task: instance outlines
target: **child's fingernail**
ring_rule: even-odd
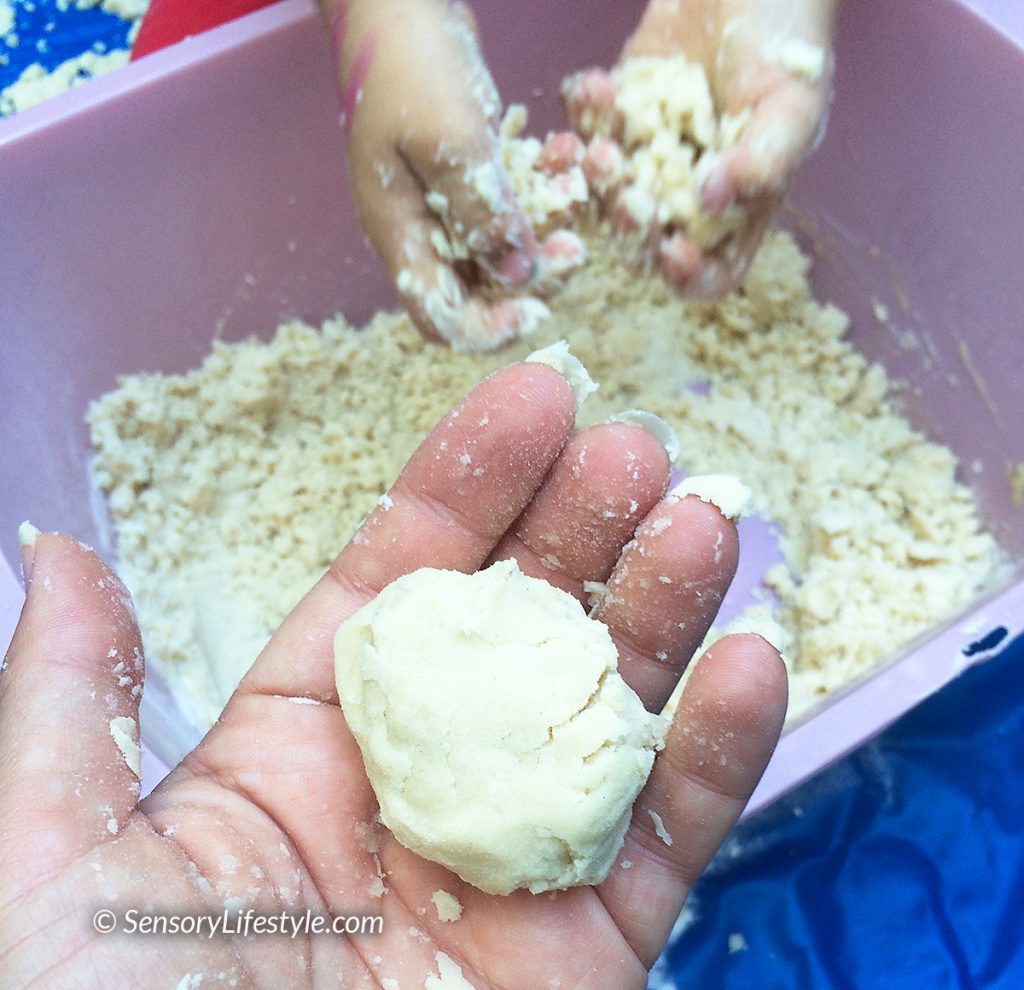
[[[536,261],[525,253],[521,251],[513,251],[500,259],[494,266],[494,274],[497,280],[503,285],[510,288],[518,288],[528,283],[536,275]]]
[[[701,197],[704,211],[710,215],[717,215],[723,212],[732,199],[732,188],[727,176],[721,170],[710,175],[704,183]]]
[[[37,527],[25,520],[19,527],[18,535],[21,552],[21,563],[24,583],[27,587],[31,580],[34,561],[36,539],[40,533]]]
[[[623,423],[637,426],[645,430],[658,441],[666,452],[669,459],[670,465],[674,465],[679,456],[680,451],[678,438],[675,432],[664,419],[650,412],[639,409],[632,409],[614,414],[607,419],[605,423]]]

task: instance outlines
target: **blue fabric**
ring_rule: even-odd
[[[49,71],[68,59],[79,55],[95,46],[98,52],[128,47],[127,36],[131,23],[97,8],[79,10],[72,4],[67,10],[61,11],[54,0],[13,0],[16,22],[14,30],[19,40],[17,47],[8,47],[0,37],[0,56],[6,56],[8,64],[0,64],[0,90],[16,81],[26,67],[38,62]]]
[[[1024,974],[1024,636],[911,712],[876,740],[736,829],[695,891],[689,910],[693,917],[676,936],[652,976],[651,987],[708,990],[714,988],[883,990],[896,988],[1023,990]]]

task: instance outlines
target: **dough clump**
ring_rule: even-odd
[[[339,696],[348,724],[361,749],[383,822],[407,848],[454,871],[464,880],[491,894],[506,894],[520,887],[536,892],[601,882],[622,845],[634,801],[650,773],[656,750],[662,749],[667,721],[648,712],[617,672],[617,651],[606,627],[587,617],[575,598],[543,581],[524,576],[513,561],[503,561],[472,575],[426,567],[397,580],[340,627],[334,643]]]

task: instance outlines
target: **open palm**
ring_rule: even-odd
[[[30,562],[27,602],[0,678],[0,985],[7,987],[379,987],[385,990],[463,986],[452,978],[454,964],[473,988],[641,988],[690,888],[737,817],[775,744],[785,708],[785,674],[777,653],[758,636],[733,636],[719,642],[697,665],[648,784],[638,799],[623,851],[603,885],[549,894],[490,897],[403,848],[376,820],[376,802],[337,700],[331,647],[336,627],[394,578],[425,565],[471,571],[504,556],[583,599],[583,581],[609,582],[597,612],[619,644],[621,673],[652,710],[661,707],[703,637],[734,571],[738,552],[735,528],[713,507],[696,499],[664,500],[669,460],[653,436],[630,424],[607,424],[573,435],[574,397],[563,378],[542,364],[518,364],[488,378],[444,418],[416,452],[391,491],[273,637],[205,739],[145,801],[108,728],[111,718],[137,715],[142,647],[126,592],[95,554],[67,536],[40,535]],[[91,924],[97,908],[185,914],[222,912],[225,906],[265,912],[381,915],[383,934],[223,937],[99,935]],[[430,900],[439,888],[456,895],[464,910],[458,922],[441,922]]]

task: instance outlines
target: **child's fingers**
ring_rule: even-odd
[[[775,648],[756,635],[734,635],[721,639],[698,661],[677,708],[664,751],[657,756],[651,776],[634,806],[632,823],[619,858],[597,892],[642,962],[649,966],[661,951],[686,897],[739,816],[770,758],[780,733],[787,705],[786,670]]]
[[[738,541],[734,523],[724,518],[716,507],[691,496],[680,500],[666,499],[648,515],[617,563],[594,616],[608,626],[619,648],[619,672],[651,711],[660,711],[672,691],[684,667],[703,641],[734,574],[738,559]]]
[[[651,434],[636,425],[622,423],[595,426],[575,436],[565,447],[533,501],[505,535],[492,555],[491,560],[515,558],[524,573],[547,581],[586,602],[585,581],[604,582],[637,525],[659,500],[668,482],[669,464],[665,450]]]
[[[444,228],[447,249],[457,260],[473,260],[486,280],[500,287],[509,289],[524,286],[533,275],[538,249],[537,241],[530,223],[517,202],[510,178],[501,159],[496,138],[482,119],[474,119],[474,110],[467,107],[467,119],[440,138],[404,142],[400,150],[408,165],[426,191],[425,202]]]
[[[691,239],[681,232],[676,232],[661,242],[658,253],[658,267],[667,283],[678,292],[682,292],[698,278],[702,269],[703,258],[699,247]]]
[[[718,212],[732,202],[750,201],[768,195],[776,199],[783,194],[821,131],[827,91],[797,78],[785,77],[761,96],[753,106],[750,119],[737,143],[723,152],[718,167],[708,179],[704,199],[705,207]]]
[[[614,84],[610,73],[605,69],[593,68],[569,76],[562,85],[562,94],[572,128],[586,139],[599,135],[618,138],[621,130],[621,118],[615,108],[615,97]]]
[[[138,709],[144,675],[141,642],[128,592],[114,573],[90,550],[69,536],[41,533],[28,553],[31,565],[26,604],[0,674],[0,830],[0,876],[14,886],[40,879],[25,873],[46,863],[56,869],[99,843],[120,833],[135,808],[139,792]]]
[[[425,335],[461,350],[491,351],[531,330],[546,310],[536,299],[524,298],[487,299],[473,294],[457,273],[454,262],[441,256],[449,242],[440,220],[427,209],[421,188],[398,158],[387,162],[387,189],[381,190],[376,179],[361,171],[356,181],[361,221],[373,246],[389,270],[411,318]]]
[[[780,198],[773,195],[763,195],[745,205],[745,225],[722,244],[707,253],[697,252],[694,265],[676,265],[671,257],[663,254],[661,267],[667,281],[682,296],[693,299],[714,299],[722,297],[742,282],[773,219]]]

